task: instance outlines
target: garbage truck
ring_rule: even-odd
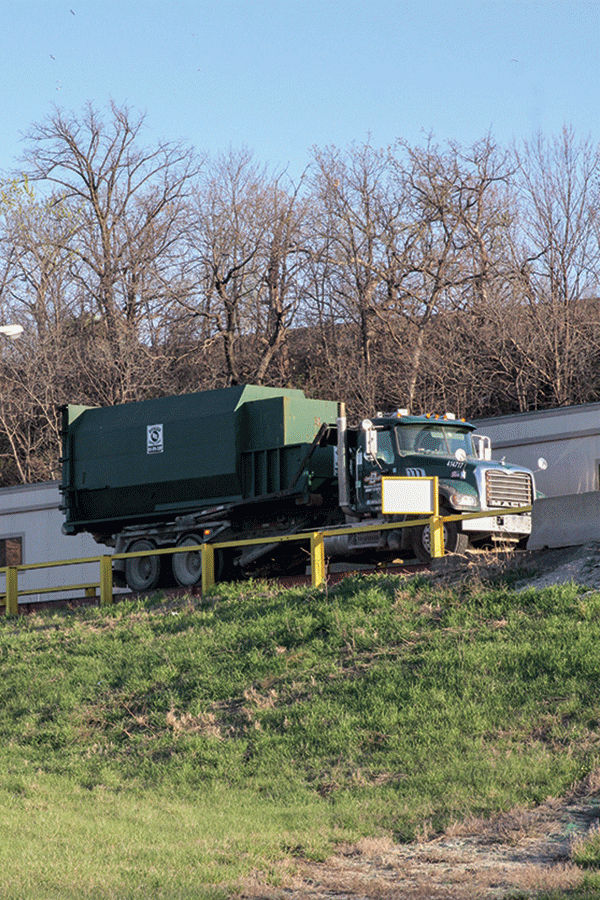
[[[531,530],[531,514],[517,509],[531,504],[535,495],[534,475],[529,469],[492,460],[490,442],[469,423],[448,414],[417,416],[402,410],[382,413],[349,428],[343,403],[307,398],[301,390],[242,385],[190,394],[152,399],[100,408],[66,404],[61,410],[61,507],[64,517],[63,532],[71,536],[84,531],[117,553],[145,553],[113,562],[114,581],[135,591],[147,591],[170,581],[187,588],[201,580],[201,555],[197,549],[171,554],[148,554],[155,549],[236,542],[236,547],[215,548],[215,574],[220,580],[250,575],[270,576],[304,570],[309,557],[302,541],[281,541],[281,537],[324,529],[335,532],[324,539],[327,559],[375,562],[410,557],[426,562],[431,558],[429,525],[336,534],[335,529],[391,522],[382,511],[382,478],[438,476],[440,516],[493,510],[487,517],[444,523],[445,551],[462,553],[470,542],[499,541],[514,543],[525,541]],[[242,543],[257,538],[273,538],[258,544]]]

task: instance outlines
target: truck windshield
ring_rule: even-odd
[[[398,444],[401,453],[422,453],[435,455],[454,456],[458,450],[464,451],[467,457],[475,458],[471,429],[466,428],[445,426],[435,421],[430,424],[422,425],[418,424],[400,426],[396,428]]]

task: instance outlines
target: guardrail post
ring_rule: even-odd
[[[434,475],[433,482],[433,514],[430,520],[430,549],[432,558],[439,558],[443,557],[445,552],[443,520],[439,515],[439,498],[438,477]]]
[[[445,549],[444,544],[444,534],[443,519],[438,516],[432,516],[430,522],[431,550],[431,554],[432,558],[440,558],[444,556]]]
[[[10,566],[6,568],[6,597],[5,616],[14,616],[18,615],[18,567]]]
[[[201,548],[202,588],[202,593],[206,592],[209,588],[213,586],[215,582],[214,551],[214,547],[208,543],[202,543]]]
[[[322,533],[318,532],[314,532],[311,536],[310,544],[311,560],[311,582],[313,587],[317,587],[323,584],[326,579],[324,547],[324,538]]]
[[[110,555],[104,555],[100,557],[100,606],[112,605],[113,601],[113,588],[112,565],[112,560]]]

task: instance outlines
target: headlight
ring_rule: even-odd
[[[478,497],[456,491],[452,491],[448,496],[448,500],[452,507],[462,509],[473,509],[479,507]]]

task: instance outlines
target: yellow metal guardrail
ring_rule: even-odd
[[[101,605],[113,604],[113,585],[112,560],[200,551],[202,559],[202,592],[206,591],[215,583],[214,566],[214,553],[216,549],[293,541],[310,541],[311,585],[317,587],[326,581],[326,569],[324,551],[324,537],[374,531],[392,530],[429,525],[431,530],[432,559],[444,556],[443,522],[460,521],[525,513],[532,511],[532,505],[515,508],[488,510],[483,512],[443,516],[435,515],[404,521],[370,525],[352,526],[299,533],[299,534],[220,542],[190,546],[156,549],[141,552],[108,554],[85,558],[0,567],[0,575],[4,574],[6,579],[5,594],[0,596],[0,606],[5,606],[5,615],[17,615],[19,596],[47,594],[76,590],[84,590],[87,596],[93,596],[99,588]],[[37,569],[76,565],[99,562],[101,579],[97,582],[20,590],[18,586],[18,573]]]

